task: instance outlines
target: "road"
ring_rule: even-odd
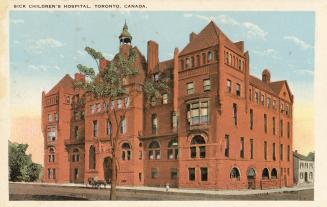
[[[313,189],[297,191],[254,195],[215,195],[191,193],[162,192],[142,190],[118,189],[117,196],[118,200],[194,200],[313,200],[314,196],[314,191]],[[9,190],[10,194],[8,199],[13,200],[109,200],[110,189],[93,189],[81,187],[54,186],[36,185],[13,183],[9,183]]]

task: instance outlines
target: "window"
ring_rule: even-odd
[[[290,161],[290,146],[288,144],[287,149],[287,161]]]
[[[231,66],[232,60],[232,54],[230,52],[228,55],[228,64],[230,64]]]
[[[209,114],[208,111],[209,106],[208,105],[208,101],[202,101],[200,102],[195,102],[187,105],[187,114],[188,124],[191,125],[203,124],[207,124],[209,120],[208,115]]]
[[[196,56],[197,66],[200,66],[200,55],[198,55]]]
[[[51,179],[56,179],[56,169],[54,168],[49,168],[48,171],[48,178]]]
[[[264,132],[267,133],[268,123],[268,121],[267,114],[264,114]]]
[[[79,162],[80,160],[80,156],[79,151],[76,147],[74,150],[73,148],[72,155],[72,162]]]
[[[48,114],[48,121],[51,122],[52,122],[52,114]]]
[[[230,178],[233,179],[240,180],[240,173],[238,169],[239,168],[234,167],[231,171],[230,174]]]
[[[206,147],[205,145],[206,143],[204,139],[201,135],[198,135],[194,136],[191,142],[190,153],[191,151],[191,158],[196,158],[197,156],[197,147],[199,152],[199,157],[201,158],[205,158],[206,156]]]
[[[171,180],[176,180],[178,176],[178,172],[177,168],[171,168]]]
[[[205,168],[201,167],[200,169],[201,175],[201,181],[208,181],[208,168]]]
[[[59,113],[55,113],[55,120],[58,121],[59,119]]]
[[[240,157],[243,158],[244,158],[244,137],[241,137],[240,140]]]
[[[92,145],[89,150],[89,169],[95,169],[96,167],[96,158],[95,147]]]
[[[267,141],[264,141],[264,159],[267,160]]]
[[[151,168],[151,178],[154,179],[158,177],[158,169],[156,168]]]
[[[194,57],[192,55],[191,60],[191,67],[192,67],[196,66],[194,64]]]
[[[241,96],[241,87],[239,83],[237,83],[236,86],[236,94],[237,96]]]
[[[56,128],[54,127],[50,127],[52,128],[48,128],[48,132],[47,137],[48,135],[48,141],[52,142],[56,141],[56,137],[57,133],[56,132]]]
[[[172,112],[172,128],[176,129],[178,125],[178,121],[176,112],[174,112],[176,111]]]
[[[273,143],[273,156],[272,154],[273,157],[274,162],[276,159],[276,145],[277,144]]]
[[[75,139],[79,139],[79,128],[80,127],[76,126],[74,128],[74,135]]]
[[[283,137],[283,120],[280,120],[280,136]]]
[[[192,82],[188,83],[187,84],[187,94],[190,94],[188,95],[193,94],[194,94],[194,83]]]
[[[110,105],[111,109],[112,110],[113,110],[115,106],[115,101],[113,99],[111,102],[111,107]]]
[[[271,179],[277,179],[277,172],[276,168],[273,168],[271,172]]]
[[[249,89],[249,100],[252,101],[252,89]]]
[[[112,123],[109,119],[107,122],[107,136],[108,134],[111,138],[112,134],[112,130],[113,132],[112,127]]]
[[[155,81],[158,81],[160,79],[160,75],[157,71],[157,73],[155,73],[153,77]]]
[[[96,108],[97,112],[101,112],[101,104],[99,102],[97,105],[96,103]]]
[[[290,130],[291,132],[290,127],[290,122],[287,122],[287,137],[290,138]]]
[[[265,99],[263,94],[262,96],[261,94],[261,104],[264,105],[264,99]]]
[[[202,63],[205,64],[206,64],[206,53],[202,53]]]
[[[204,91],[210,91],[211,87],[211,84],[210,79],[207,79],[203,80],[203,87]]]
[[[48,162],[50,163],[51,162],[55,162],[56,158],[55,160],[55,152],[54,148],[50,148],[49,151],[48,159],[49,157]]]
[[[283,144],[280,144],[280,160],[283,160]]]
[[[142,160],[143,159],[143,155],[142,150],[139,150],[139,160]]]
[[[227,80],[227,92],[231,93],[232,88],[231,87],[232,84],[231,80]]]
[[[210,50],[208,53],[208,62],[212,61],[213,59],[213,54]]]
[[[191,60],[188,56],[188,58],[186,58],[186,68],[190,68],[191,66]]]
[[[225,157],[229,157],[229,150],[230,146],[228,145],[230,145],[229,140],[229,135],[225,135]]]
[[[253,159],[254,155],[254,144],[253,139],[250,139],[250,159]]]
[[[151,96],[151,106],[155,106],[157,101],[156,99],[157,98],[153,96],[152,98]]]
[[[173,159],[177,160],[178,158],[178,142],[176,138],[172,139],[168,144],[168,159],[173,160]]]
[[[127,121],[125,116],[124,116],[122,117],[121,118],[121,123],[120,132],[121,134],[125,134],[127,130]]]
[[[258,105],[259,103],[259,95],[257,91],[255,93],[255,100]]]
[[[158,130],[158,119],[156,114],[152,114],[152,120],[151,118],[152,122],[152,134],[157,134]]]
[[[166,93],[162,95],[162,103],[164,104],[168,104],[168,93],[167,95]]]
[[[189,180],[191,181],[195,181],[195,168],[188,168],[189,174]]]
[[[127,143],[123,143],[122,146],[122,160],[131,160],[131,148],[130,144]]]
[[[252,131],[253,128],[253,124],[254,122],[253,117],[254,119],[253,113],[253,109],[250,109],[250,128]]]
[[[237,117],[237,104],[233,103],[233,113],[234,125],[237,126],[237,120],[238,122]]]
[[[288,115],[289,113],[289,109],[288,104],[285,104],[285,114]]]
[[[160,159],[160,146],[158,141],[152,141],[149,146],[149,159],[152,160],[156,159],[156,160]]]
[[[273,117],[273,135],[275,135],[276,129],[275,117]]]
[[[96,137],[98,136],[98,122],[99,121],[95,120],[93,122],[93,136]]]
[[[284,111],[284,104],[282,103],[280,103],[280,110],[282,114]]]
[[[264,168],[262,174],[262,179],[269,179],[269,170],[266,168]]]
[[[271,100],[269,96],[267,99],[267,106],[269,110],[271,104]]]

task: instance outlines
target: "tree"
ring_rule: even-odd
[[[27,155],[26,152],[28,145],[26,144],[18,144],[9,142],[9,180],[14,182],[19,181],[32,182],[38,180],[42,169],[42,165],[35,163],[32,162],[31,155]]]
[[[128,53],[118,53],[113,59],[113,60],[104,66],[101,66],[101,61],[106,61],[101,53],[90,47],[86,47],[85,50],[92,58],[95,62],[97,67],[98,74],[94,68],[85,66],[81,64],[77,65],[78,71],[86,77],[84,81],[79,80],[75,82],[75,87],[83,90],[88,96],[99,100],[104,104],[107,117],[107,119],[113,118],[116,128],[114,133],[110,140],[112,161],[111,164],[112,174],[110,198],[112,200],[116,200],[116,190],[118,167],[117,153],[118,145],[118,141],[120,137],[120,128],[121,128],[127,112],[132,105],[135,97],[143,92],[147,101],[150,97],[159,98],[163,92],[168,90],[168,79],[163,78],[159,80],[155,80],[150,77],[146,77],[145,83],[143,87],[133,87],[127,84],[126,81],[130,80],[138,74],[138,70],[135,66],[135,61],[138,56],[138,54],[135,48],[130,47]],[[111,103],[116,100],[119,100],[121,104],[120,108],[112,107]]]

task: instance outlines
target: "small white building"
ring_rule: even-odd
[[[313,184],[314,182],[314,153],[310,153],[306,156],[299,154],[296,150],[293,154],[294,162],[294,183],[298,185],[309,184]]]

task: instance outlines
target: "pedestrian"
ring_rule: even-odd
[[[166,186],[166,192],[168,192],[170,187],[169,188],[169,183],[167,183]]]

